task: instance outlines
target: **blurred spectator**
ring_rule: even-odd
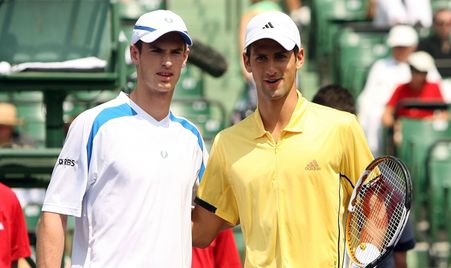
[[[236,245],[235,240],[232,229],[227,229],[218,234],[215,240],[211,243],[209,247],[203,249],[199,248],[193,248],[192,254],[192,268],[242,268],[240,257]]]
[[[404,100],[416,100],[424,102],[444,102],[441,92],[439,83],[428,82],[426,78],[429,71],[435,70],[433,58],[426,52],[422,51],[418,51],[411,54],[406,62],[409,64],[412,75],[411,79],[408,83],[402,84],[398,86],[388,102],[384,112],[382,120],[385,126],[392,126],[396,117],[400,116],[403,117],[415,118],[419,119],[432,117],[434,114],[434,110],[411,108],[406,108],[400,107],[397,110],[397,105],[401,103]]]
[[[12,104],[2,102],[4,103],[0,103],[0,148],[12,148],[20,146],[21,144],[20,138],[18,133],[16,127],[23,122],[17,118],[17,114],[16,107]]]
[[[15,105],[8,103],[2,102],[4,103],[0,103],[0,148],[15,148],[15,149],[27,147],[32,147],[32,143],[25,135],[18,133],[17,126],[22,125],[22,120],[17,117],[17,113]],[[37,188],[32,188],[28,189],[22,188],[13,188],[14,191],[17,196],[22,207],[24,207],[30,203],[41,203],[44,197],[45,189]]]
[[[434,59],[436,63],[437,68],[442,77],[447,78],[451,78],[451,9],[447,8],[443,8],[437,10],[434,15],[432,31],[431,35],[424,39],[419,42],[418,50],[422,50],[428,52]]]
[[[283,3],[284,9],[298,26],[303,25],[307,25],[310,23],[311,15],[310,9],[307,5],[302,5],[302,0],[284,0]]]
[[[407,83],[411,78],[411,74],[409,66],[406,62],[411,53],[415,51],[418,43],[418,37],[414,28],[406,25],[398,25],[391,28],[386,42],[391,49],[391,54],[389,57],[375,61],[370,70],[363,90],[357,99],[357,109],[360,122],[364,130],[371,150],[375,157],[381,155],[382,132],[381,123],[381,118],[387,102],[397,86],[400,84]],[[428,73],[428,81],[438,82],[441,78],[436,69]]]
[[[0,263],[0,267],[4,268],[15,267],[29,267],[25,259],[31,255],[31,251],[28,236],[27,227],[22,209],[14,192],[4,184],[0,183]]]
[[[439,83],[428,82],[426,78],[429,72],[435,70],[434,60],[427,52],[419,51],[410,55],[407,61],[410,67],[412,75],[411,80],[407,83],[399,85],[391,97],[387,104],[382,118],[382,122],[385,127],[393,127],[393,142],[396,144],[400,144],[401,140],[400,133],[400,128],[396,120],[397,117],[402,117],[415,118],[419,119],[437,117],[442,118],[446,118],[447,116],[446,112],[441,112],[430,109],[426,109],[399,107],[402,101],[415,100],[424,103],[443,103],[444,101],[441,92]]]
[[[398,24],[406,24],[418,27],[429,28],[432,23],[432,9],[430,0],[369,0],[368,11],[368,16],[373,19],[373,24],[378,27],[391,27]]]
[[[313,98],[312,102],[355,114],[356,110],[352,95],[349,90],[339,85],[327,85],[320,88]],[[409,219],[399,240],[392,251],[381,263],[376,266],[379,268],[403,268],[407,267],[407,251],[414,248],[416,242],[415,240],[412,223]]]

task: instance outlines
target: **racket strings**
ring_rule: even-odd
[[[353,259],[365,263],[369,263],[380,255],[383,249],[390,245],[393,241],[398,232],[398,227],[404,216],[404,206],[406,187],[403,170],[398,164],[392,161],[384,161],[377,166],[368,174],[360,191],[356,198],[355,207],[347,227],[348,243]]]

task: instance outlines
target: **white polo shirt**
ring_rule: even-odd
[[[127,95],[121,93],[116,99],[86,111],[79,115],[71,125],[68,135],[54,169],[43,207],[43,211],[75,216],[75,233],[72,256],[72,267],[191,267],[191,206],[193,186],[203,174],[208,156],[202,137],[192,123],[171,113],[161,121],[157,121],[129,99]]]

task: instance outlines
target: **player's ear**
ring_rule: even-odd
[[[300,48],[298,52],[295,54],[296,62],[296,68],[299,69],[303,66],[304,62],[304,49],[302,48]]]
[[[188,57],[190,52],[190,48],[187,46],[184,52],[184,58],[183,67],[185,67],[187,63]]]
[[[130,45],[130,56],[131,60],[135,65],[139,64],[139,52],[140,54],[138,47],[134,44],[132,45]]]
[[[251,53],[247,53],[246,51],[242,53],[242,58],[244,65],[245,68],[248,73],[251,73],[252,72],[250,64],[250,56],[249,54]]]

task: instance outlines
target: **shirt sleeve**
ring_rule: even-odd
[[[92,123],[87,122],[86,115],[87,114],[83,113],[73,121],[62,149],[53,170],[50,183],[47,190],[42,210],[71,216],[80,217],[82,210],[82,203],[83,197],[87,189],[88,181],[88,157],[87,146]]]
[[[218,134],[212,146],[211,152],[206,169],[197,193],[196,203],[230,223],[234,226],[239,221],[239,217],[236,199],[230,183],[228,174],[229,166],[225,157],[225,151],[223,142],[221,139],[221,134]]]

